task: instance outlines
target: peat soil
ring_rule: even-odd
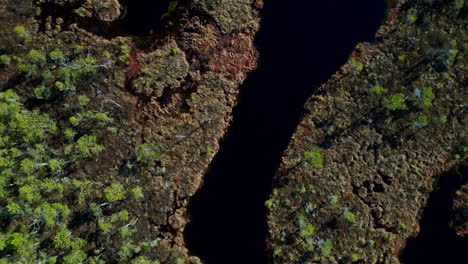
[[[402,263],[409,264],[417,264],[421,263],[428,264],[439,264],[443,263],[458,264],[465,264],[468,260],[468,238],[464,238],[457,236],[454,230],[449,227],[454,195],[457,190],[464,184],[468,184],[468,166],[462,166],[458,172],[454,170],[441,174],[439,180],[437,190],[431,194],[420,225],[420,232],[417,237],[409,240],[406,247],[401,256]]]
[[[301,0],[290,0],[286,1],[265,1],[263,16],[262,27],[256,38],[256,44],[261,55],[260,67],[249,76],[245,84],[241,87],[240,102],[234,110],[234,121],[221,145],[220,150],[206,175],[203,187],[193,198],[189,210],[192,219],[185,232],[186,243],[192,254],[197,255],[208,264],[259,264],[268,263],[265,240],[267,236],[266,209],[264,203],[271,192],[273,177],[279,165],[283,153],[299,121],[304,103],[311,94],[345,63],[356,44],[362,41],[372,41],[378,28],[384,19],[385,9],[385,2],[372,0],[349,1],[335,0],[319,1]]]

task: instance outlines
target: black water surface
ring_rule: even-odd
[[[347,1],[339,0],[314,1],[308,0],[288,0],[286,1],[265,1],[263,15],[262,28],[257,37],[256,44],[262,56],[260,68],[249,76],[248,80],[241,88],[240,102],[234,112],[234,122],[222,144],[221,148],[205,178],[205,183],[200,192],[195,195],[189,210],[193,220],[186,228],[186,241],[191,253],[201,257],[208,264],[266,264],[265,243],[267,233],[265,201],[271,191],[272,179],[299,119],[305,101],[313,93],[315,88],[324,82],[346,62],[351,51],[358,42],[373,40],[375,32],[383,19],[385,6],[384,1],[372,0]]]
[[[47,2],[40,4],[42,12],[37,18],[41,21],[46,21],[47,17],[55,18],[59,17],[65,20],[66,27],[73,23],[78,23],[80,27],[106,38],[114,38],[120,36],[129,36],[148,37],[151,33],[160,31],[163,27],[168,17],[163,20],[163,15],[168,12],[169,3],[174,0],[118,0],[122,5],[122,14],[120,18],[112,22],[105,22],[99,21],[94,18],[84,18],[76,16],[75,11],[81,4],[81,2],[73,3],[65,5],[59,5],[53,2]],[[186,0],[178,1],[179,5],[185,4]],[[41,31],[45,31],[45,22],[41,26]]]
[[[449,226],[451,208],[453,204],[453,196],[458,189],[464,184],[468,183],[468,166],[463,166],[459,174],[453,171],[444,174],[440,176],[440,181],[438,184],[438,190],[431,194],[420,225],[420,233],[415,239],[410,239],[402,255],[402,263],[409,264],[417,264],[421,263],[428,264],[439,264],[443,263],[452,264],[464,264],[468,262],[468,239],[459,237]]]
[[[169,3],[174,0],[118,0],[124,6],[126,10],[123,18],[119,23],[120,25],[127,34],[128,35],[145,36],[149,35],[151,31],[158,31],[163,25],[161,17],[168,11]]]

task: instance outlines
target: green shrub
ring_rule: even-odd
[[[11,57],[7,55],[3,54],[5,55],[0,55],[0,65],[9,65],[11,62]]]
[[[78,113],[77,115],[70,117],[70,121],[73,126],[78,126],[82,123],[92,124],[95,126],[105,127],[106,126],[113,122],[113,118],[109,117],[107,113],[100,112],[96,113],[93,113],[92,111],[88,111],[84,113]],[[86,100],[83,97],[82,100]]]
[[[126,192],[122,184],[114,183],[110,186],[105,188],[104,191],[105,196],[107,200],[111,202],[114,201],[118,201],[124,199]]]
[[[90,101],[90,99],[85,95],[79,95],[78,98],[78,104],[81,106],[86,106]]]
[[[20,163],[20,171],[25,174],[32,174],[35,169],[37,165],[34,161],[28,158],[24,158]]]
[[[357,221],[355,214],[354,214],[351,212],[347,210],[344,213],[344,217],[346,221],[353,223],[356,223]]]
[[[321,254],[325,256],[329,255],[331,252],[333,248],[333,242],[330,240],[326,240],[320,248]]]
[[[21,40],[22,41],[27,41],[31,40],[31,33],[22,26],[19,26],[19,25],[14,28],[14,33],[16,34],[17,38]]]
[[[55,133],[57,128],[55,122],[49,118],[48,114],[41,114],[39,111],[35,110],[31,112],[24,110],[19,113],[13,114],[8,124],[10,128],[10,131],[14,133],[16,137],[22,141],[27,143],[32,142],[36,142],[40,140],[44,139],[50,134]]]
[[[72,250],[69,254],[63,257],[63,264],[76,264],[85,263],[86,257],[87,259],[87,254],[84,252],[80,250]]]
[[[70,146],[66,149],[66,154],[70,154],[72,158],[72,159],[76,160],[89,158],[99,153],[105,149],[100,145],[96,143],[97,139],[96,140],[96,136],[84,136],[82,137],[81,137],[77,140],[76,145]]]
[[[354,59],[351,59],[350,64],[350,65],[352,68],[353,73],[357,75],[359,75],[362,71],[364,69],[364,65],[363,63],[358,61]]]
[[[432,87],[426,87],[422,89],[419,105],[420,108],[427,108],[432,106],[432,103],[435,98],[435,95],[432,90]]]
[[[8,235],[6,241],[7,239],[6,247],[7,247],[16,252],[19,256],[26,257],[31,256],[35,249],[35,247],[34,243],[36,243],[35,239],[34,239],[27,234],[17,232]]]
[[[387,93],[388,91],[388,90],[384,88],[384,87],[380,85],[376,85],[374,88],[374,93],[378,95],[382,95]]]
[[[407,108],[406,104],[406,96],[403,94],[399,93],[391,95],[384,103],[384,106],[390,110],[394,111],[399,110],[403,110]]]
[[[307,224],[301,228],[300,232],[300,236],[303,238],[307,238],[313,236],[315,232],[315,226],[310,223]]]
[[[268,200],[264,203],[266,207],[270,210],[275,207],[277,203],[275,199],[273,198],[272,198]]]
[[[421,115],[423,116],[419,116],[412,124],[412,126],[416,127],[417,128],[422,128],[427,126],[429,122],[427,116]]]
[[[26,63],[27,64],[22,64],[18,65],[18,69],[26,74],[27,77],[29,77],[33,75],[33,73],[37,72],[38,68],[34,64],[30,64]]]
[[[125,238],[130,236],[137,231],[135,229],[130,227],[129,225],[126,225],[124,226],[119,229],[119,233],[121,237]]]
[[[160,262],[158,261],[149,260],[148,258],[143,256],[140,256],[138,257],[131,262],[133,264],[160,264]]]
[[[65,57],[63,53],[60,49],[56,48],[55,50],[49,53],[49,56],[51,60],[55,61],[59,61],[64,59]]]
[[[57,203],[49,204],[51,203],[45,202],[44,202],[35,209],[35,214],[39,216],[44,222],[46,226],[46,227],[50,228],[54,226],[56,223],[56,221],[61,221],[65,219],[69,216],[71,212],[69,208],[65,205]]]
[[[80,54],[84,52],[85,51],[85,47],[81,45],[75,45],[74,48],[74,53],[76,54]]]
[[[160,156],[160,152],[158,147],[157,145],[152,143],[147,143],[149,144],[143,144],[139,146],[138,146],[136,154],[137,156],[137,161],[139,162],[147,165],[153,163]]]
[[[108,233],[112,231],[114,225],[105,218],[99,218],[98,221],[98,225],[101,231],[105,232],[103,233]]]
[[[117,222],[121,222],[128,221],[129,219],[129,214],[127,210],[122,210],[121,212],[115,213],[111,215],[110,222],[114,223]]]
[[[47,81],[53,78],[54,77],[52,72],[50,70],[46,69],[47,70],[42,71],[41,76],[43,79]]]
[[[42,197],[39,189],[38,186],[29,185],[25,185],[19,188],[19,198],[27,202],[32,203],[39,201]]]
[[[75,91],[76,89],[76,88],[72,82],[68,80],[63,81],[65,82],[59,81],[55,82],[55,86],[58,90],[62,92],[66,92]]]
[[[63,171],[63,167],[64,161],[59,159],[50,159],[48,162],[48,167],[52,172],[57,173],[61,173]]]
[[[72,245],[72,240],[71,233],[67,228],[63,227],[59,229],[53,239],[54,244],[56,248],[67,249],[71,247]]]
[[[41,66],[45,64],[47,61],[47,57],[45,52],[33,49],[31,50],[30,50],[27,56],[27,58],[30,63],[37,64]]]
[[[49,99],[52,93],[49,87],[43,86],[41,86],[34,89],[34,94],[37,99],[42,99],[46,100]]]
[[[143,193],[143,189],[140,187],[136,187],[131,189],[130,194],[133,196],[131,197],[137,200],[145,198],[144,197]]]
[[[304,151],[303,160],[305,161],[314,168],[320,168],[323,166],[323,162],[324,162],[323,156],[321,153],[321,149],[317,147],[313,147],[311,151],[305,152]]]
[[[13,202],[8,205],[7,206],[7,210],[10,214],[15,215],[19,215],[23,214],[23,210],[22,207],[18,204],[14,202]]]

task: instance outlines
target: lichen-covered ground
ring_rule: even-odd
[[[78,0],[0,0],[0,209],[0,263],[200,263],[199,258],[189,256],[183,240],[183,231],[187,221],[186,208],[189,199],[199,187],[203,174],[219,147],[218,143],[230,122],[232,109],[236,103],[238,87],[256,65],[257,55],[253,45],[253,36],[258,29],[260,1],[246,0],[200,0],[173,2],[163,17],[167,26],[144,40],[145,48],[141,50],[129,36],[108,38],[111,23],[125,12],[117,0],[100,1]]]
[[[388,21],[379,31],[375,43],[362,43],[357,46],[348,63],[310,98],[306,106],[307,111],[295,133],[277,174],[271,199],[265,203],[269,210],[268,220],[270,233],[269,244],[274,263],[399,263],[398,255],[408,237],[416,235],[419,230],[418,222],[423,208],[439,174],[464,161],[467,153],[466,72],[466,6],[464,1],[431,1],[416,0],[403,3],[390,11]],[[464,232],[463,224],[456,229]],[[463,199],[463,189],[458,196]]]

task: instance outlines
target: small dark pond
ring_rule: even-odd
[[[120,3],[125,6],[124,18],[119,22],[127,33],[126,35],[146,36],[150,34],[151,31],[156,32],[162,28],[162,16],[167,13],[171,2],[176,2],[173,0],[125,0],[119,0]],[[178,1],[178,5],[187,1]]]
[[[42,8],[42,13],[38,16],[39,20],[45,21],[47,17],[51,16],[53,18],[62,17],[65,21],[65,27],[73,23],[78,23],[80,27],[106,38],[114,38],[120,36],[126,36],[149,37],[151,32],[159,32],[163,27],[164,23],[170,15],[176,15],[175,10],[168,12],[171,3],[177,2],[176,8],[181,5],[186,4],[187,0],[178,1],[170,0],[119,0],[122,6],[122,13],[119,19],[110,23],[99,21],[95,18],[81,18],[74,13],[83,3],[79,1],[61,6],[52,2],[48,2],[39,4]],[[45,31],[45,22],[40,28]]]
[[[186,242],[192,253],[199,256],[208,264],[259,264],[268,263],[265,251],[265,241],[267,236],[266,211],[264,204],[271,191],[272,179],[299,119],[305,101],[320,84],[324,82],[346,62],[354,46],[361,41],[372,41],[376,31],[384,19],[385,2],[373,0],[347,1],[337,0],[316,1],[304,0],[289,0],[287,1],[265,1],[262,28],[257,37],[256,44],[262,56],[260,68],[251,74],[241,89],[240,102],[234,112],[234,122],[222,144],[221,148],[205,178],[205,184],[193,199],[190,208],[192,219],[186,230]]]

